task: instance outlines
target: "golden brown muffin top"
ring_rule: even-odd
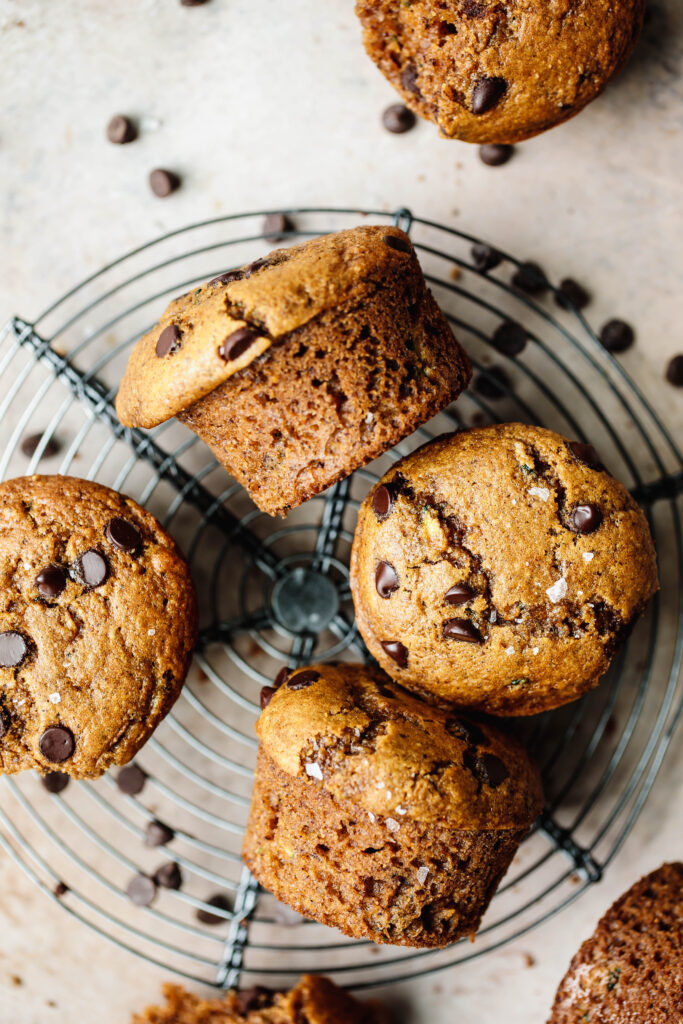
[[[59,770],[77,777],[96,777],[112,764],[126,764],[178,696],[196,638],[196,597],[189,571],[174,542],[151,514],[123,495],[95,483],[70,477],[38,475],[10,480],[0,485],[0,774],[34,768],[41,772]]]
[[[158,324],[134,346],[117,396],[116,407],[121,422],[127,426],[152,427],[168,419],[206,395],[265,352],[273,344],[327,310],[372,292],[389,274],[422,274],[409,238],[394,226],[364,226],[317,238],[297,246],[273,251],[265,258],[219,277],[171,302]]]
[[[600,921],[594,933],[577,952],[557,992],[549,1024],[670,1024],[683,1021],[683,862],[667,863],[643,878],[617,900]]]
[[[527,827],[542,808],[543,799],[539,772],[521,745],[490,725],[427,705],[399,688],[381,671],[369,666],[320,664],[293,672],[274,694],[255,727],[265,752],[289,775],[304,778],[312,786],[322,785],[335,799],[355,801],[371,815],[381,816],[389,828],[398,832],[402,818],[443,824],[446,828],[483,830]]]

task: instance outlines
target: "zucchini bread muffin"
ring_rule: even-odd
[[[376,1002],[359,1002],[324,977],[307,975],[290,992],[277,992],[258,986],[241,990],[230,990],[221,997],[207,1000],[186,991],[179,986],[167,983],[163,988],[166,1004],[162,1007],[148,1007],[140,1014],[133,1017],[131,1024],[391,1024],[391,1017],[386,1009]]]
[[[572,701],[596,685],[634,621],[658,587],[655,550],[645,516],[625,488],[606,471],[593,448],[541,428],[512,423],[443,436],[397,463],[369,494],[360,509],[351,558],[351,584],[359,629],[371,653],[400,684],[425,695],[502,715],[530,715]]]
[[[150,736],[180,693],[197,635],[196,597],[189,570],[174,542],[152,515],[125,496],[92,482],[69,477],[36,475],[0,483],[0,775],[34,768],[43,775],[56,769],[77,778],[100,776],[109,766],[126,764]]]
[[[379,943],[417,947],[441,947],[474,932],[519,845],[543,805],[540,775],[522,747],[497,729],[427,705],[403,691],[378,669],[360,665],[318,665],[292,673],[278,689],[266,688],[261,701],[266,706],[257,723],[260,744],[251,811],[242,852],[245,863],[263,886],[302,915],[356,937]]]
[[[469,384],[471,367],[427,287],[409,237],[395,227],[360,227],[277,251],[247,267],[231,271],[171,303],[157,326],[141,339],[133,351],[117,397],[117,411],[123,425],[152,427],[175,415],[205,441],[225,468],[243,485],[260,508],[273,515],[285,513],[378,456],[446,406]]]
[[[504,0],[409,0],[357,0],[356,9],[364,30],[364,41],[368,54],[412,110],[437,124],[443,136],[475,143],[514,143],[529,138],[572,117],[598,96],[630,56],[642,27],[645,0]]]
[[[683,863],[677,862],[664,865],[641,880],[616,901],[575,955],[556,995],[549,1024],[670,1024],[683,1021]]]

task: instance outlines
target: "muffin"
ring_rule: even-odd
[[[0,483],[0,775],[34,768],[43,775],[56,769],[77,778],[100,776],[109,766],[126,764],[141,747],[172,706],[182,688],[197,635],[196,596],[188,568],[174,542],[152,515],[128,498],[93,482],[68,477],[36,475]]]
[[[175,415],[201,437],[264,512],[282,515],[380,455],[454,400],[470,380],[471,366],[425,284],[415,252],[406,234],[393,227],[360,227],[273,252],[265,259],[223,275],[170,304],[158,325],[139,342],[132,353],[117,398],[117,412],[124,426],[152,427]]]
[[[645,516],[623,486],[606,471],[593,448],[542,428],[512,423],[443,436],[397,463],[368,495],[360,510],[351,557],[351,585],[359,629],[372,656],[403,686],[427,696],[501,715],[528,715],[570,702],[595,686],[635,619],[658,588],[655,550]]]
[[[246,989],[228,991],[220,998],[205,1000],[184,990],[179,985],[167,984],[162,988],[167,1004],[163,1007],[148,1007],[139,1015],[133,1016],[131,1024],[390,1024],[391,1018],[387,1010],[376,1002],[360,1003],[325,977],[305,975],[294,989],[287,992],[277,992],[258,986]]]
[[[497,886],[543,803],[539,773],[522,747],[495,728],[430,706],[406,693],[379,670],[368,666],[327,664],[296,671],[277,689],[266,688],[262,701],[266,706],[256,725],[260,742],[251,809],[243,849],[243,860],[261,884],[303,916],[376,943],[418,947],[440,947],[475,932]]]
[[[576,0],[550,3],[543,0],[413,0],[407,4],[392,0],[357,0],[356,11],[362,23],[367,53],[411,109],[424,118],[435,122],[443,136],[473,143],[515,143],[531,137],[571,118],[597,97],[630,56],[642,27],[645,0]]]
[[[616,901],[599,923],[591,938],[585,941],[573,959],[556,995],[549,1024],[661,1024],[672,1024],[683,1021],[683,863],[677,862],[664,865],[641,880]]]

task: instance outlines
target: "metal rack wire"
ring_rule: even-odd
[[[63,296],[33,322],[15,318],[0,332],[0,478],[38,471],[77,474],[122,490],[150,509],[177,538],[189,559],[200,592],[202,630],[193,669],[180,702],[136,759],[148,776],[140,794],[126,797],[113,778],[71,784],[59,795],[49,794],[32,773],[0,780],[0,845],[52,900],[118,945],[184,976],[221,986],[247,983],[288,984],[304,970],[322,971],[357,989],[460,964],[500,946],[557,913],[599,878],[627,836],[647,797],[682,710],[683,552],[680,516],[683,456],[664,424],[576,311],[552,312],[548,300],[534,301],[507,283],[518,261],[507,255],[497,270],[477,274],[469,250],[478,239],[399,210],[395,212],[323,209],[256,212],[211,220],[163,236],[116,261]],[[369,487],[396,459],[445,429],[513,419],[539,423],[595,444],[609,468],[631,488],[648,516],[659,549],[662,589],[599,688],[576,704],[519,725],[543,767],[549,805],[495,897],[474,945],[460,942],[446,950],[416,952],[351,941],[276,904],[241,865],[239,850],[248,807],[255,748],[254,728],[259,690],[285,664],[367,656],[354,624],[348,581],[348,557],[357,510]],[[392,221],[410,232],[430,285],[485,381],[391,452],[280,521],[261,514],[197,439],[174,420],[149,432],[122,428],[112,402],[130,348],[176,293],[264,253],[261,219],[268,212],[286,212],[297,224],[286,243],[360,223]],[[124,891],[134,873],[151,872],[163,859],[176,861],[184,878],[179,891],[160,891],[152,907],[133,907]],[[330,581],[326,614],[288,618],[278,592],[309,577]],[[531,339],[522,355],[511,361],[491,347],[491,332],[505,318],[523,323]],[[176,832],[169,846],[153,851],[143,844],[145,825],[156,817]],[[36,431],[43,437],[32,455],[23,454],[20,439]],[[197,918],[197,910],[214,913],[212,925]],[[223,910],[207,901],[218,892],[224,897]],[[506,377],[490,376],[492,366],[504,367]]]

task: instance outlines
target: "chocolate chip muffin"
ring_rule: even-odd
[[[598,96],[630,56],[642,27],[645,0],[473,0],[357,0],[356,10],[364,28],[364,41],[368,54],[412,110],[437,124],[443,136],[475,143],[515,143],[531,137],[572,117]]]
[[[257,723],[260,746],[250,815],[243,848],[243,859],[261,884],[299,913],[351,936],[379,943],[417,947],[440,947],[475,932],[496,888],[543,803],[539,774],[522,747],[492,726],[434,708],[408,694],[375,668],[358,665],[318,665],[292,673],[276,690],[266,689],[262,701],[266,706]]]
[[[140,1014],[133,1017],[131,1024],[391,1024],[391,1015],[377,1002],[360,1003],[325,977],[306,975],[290,992],[277,992],[258,986],[241,990],[229,990],[224,996],[214,999],[204,999],[188,992],[176,985],[168,984],[162,988],[167,1004],[162,1007],[148,1007]]]
[[[591,938],[585,941],[573,959],[556,995],[549,1024],[669,1024],[683,1021],[683,863],[678,862],[664,865],[639,881],[615,903],[601,920]]]
[[[196,639],[197,623],[195,592],[187,566],[172,539],[152,516],[132,500],[96,483],[68,477],[36,475],[0,483],[0,773],[9,774],[32,768],[43,774],[57,770],[77,778],[100,776],[109,766],[126,764],[141,747],[172,706],[182,686]]]
[[[595,686],[634,621],[658,587],[655,551],[645,516],[623,486],[607,472],[593,448],[541,428],[512,423],[467,431],[437,439],[395,465],[368,495],[360,510],[351,558],[351,584],[359,629],[371,653],[385,670],[407,688],[440,699],[502,715],[527,715],[570,702]]]
[[[209,445],[216,457],[247,490],[260,508],[273,515],[287,512],[387,450],[455,399],[468,382],[472,368],[425,284],[413,247],[405,234],[394,227],[360,227],[272,253],[265,259],[223,275],[170,304],[158,325],[133,350],[117,399],[117,410],[123,425],[150,427],[176,415]]]

